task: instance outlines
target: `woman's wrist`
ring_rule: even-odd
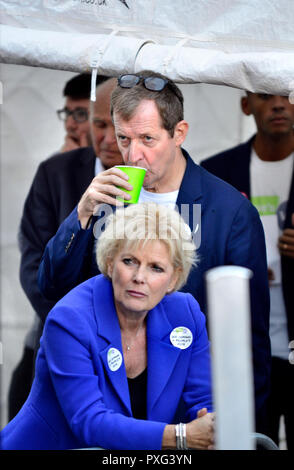
[[[192,431],[191,430],[191,423],[187,423],[186,426],[186,440],[187,448],[189,449],[193,448],[192,446],[191,435]]]
[[[176,449],[176,436],[175,425],[166,425],[164,429],[163,437],[162,442],[162,449]]]

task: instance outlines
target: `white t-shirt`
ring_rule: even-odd
[[[278,248],[278,239],[282,232],[286,214],[286,210],[289,194],[294,161],[294,152],[283,160],[272,162],[264,161],[259,158],[252,148],[250,168],[251,190],[251,201],[258,211],[264,228],[265,236],[268,267],[274,272],[274,280],[270,282],[270,299],[271,303],[270,314],[270,334],[272,350],[272,355],[280,358],[287,359],[289,354],[288,343],[287,319],[281,283],[281,260]]]
[[[140,192],[139,201],[137,202],[141,203],[143,202],[161,204],[168,205],[172,208],[175,208],[176,202],[178,195],[178,190],[166,193],[157,193],[146,191],[143,187]]]
[[[105,168],[103,166],[99,157],[96,157],[95,166],[95,176],[96,176],[103,171],[105,171]]]

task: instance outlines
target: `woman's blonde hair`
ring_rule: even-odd
[[[179,272],[178,280],[175,286],[174,290],[179,290],[186,282],[191,268],[196,265],[197,258],[195,245],[192,239],[191,230],[177,211],[167,206],[150,203],[141,203],[122,208],[117,209],[116,212],[108,216],[105,229],[100,236],[97,243],[96,254],[97,262],[100,272],[107,276],[108,266],[109,262],[123,249],[136,249],[140,246],[156,240],[163,242],[167,247],[170,255],[170,259],[174,269]]]

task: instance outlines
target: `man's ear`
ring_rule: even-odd
[[[247,97],[249,96],[242,96],[240,104],[241,104],[241,108],[244,114],[248,116],[252,114],[252,112],[249,98]]]
[[[176,125],[174,131],[174,136],[175,142],[178,147],[180,147],[183,143],[184,142],[188,132],[189,126],[188,122],[184,120],[180,120]]]

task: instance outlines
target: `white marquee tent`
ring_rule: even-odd
[[[148,68],[167,74],[170,78],[183,83],[193,83],[197,82],[227,85],[251,91],[281,94],[289,94],[293,88],[294,70],[293,29],[294,3],[290,0],[263,0],[184,0],[180,2],[169,0],[14,0],[0,0],[0,11],[2,26],[0,57],[4,63],[24,64],[78,72],[89,70],[94,65],[98,65],[100,72],[108,75]]]
[[[56,121],[55,109],[62,104],[61,91],[65,81],[78,72],[93,71],[110,76],[116,76],[120,73],[151,69],[166,75],[180,84],[185,98],[185,114],[193,129],[186,145],[196,161],[237,143],[248,137],[254,130],[254,123],[243,116],[238,105],[242,90],[293,96],[294,84],[294,2],[290,0],[202,0],[96,0],[0,0],[1,35],[0,42],[1,79],[0,86],[1,118],[1,240],[2,336],[4,364],[4,383],[2,390],[4,394],[1,398],[2,424],[5,424],[6,395],[11,371],[15,366],[22,349],[22,340],[33,313],[18,283],[19,255],[16,242],[18,225],[23,203],[38,163],[61,146],[61,132]],[[245,398],[251,406],[248,393]]]

